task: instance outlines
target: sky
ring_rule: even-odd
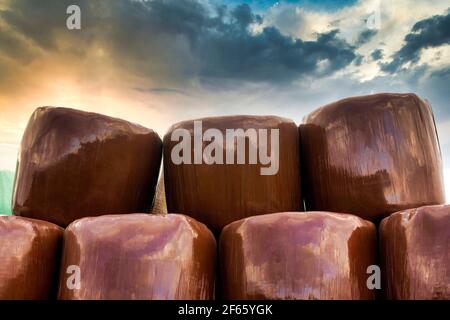
[[[316,108],[345,97],[382,92],[414,92],[431,103],[435,114],[443,154],[447,191],[450,191],[450,45],[450,1],[403,0],[393,1],[322,0],[282,1],[155,0],[151,1],[127,0],[0,0],[0,169],[14,169],[21,137],[29,117],[37,106],[64,106],[116,116],[154,129],[162,136],[171,124],[182,120],[215,115],[244,114],[272,114],[290,118],[299,124],[303,117]],[[81,30],[69,30],[66,26],[67,6],[77,4],[81,10]]]

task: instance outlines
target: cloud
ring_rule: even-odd
[[[373,60],[379,60],[383,58],[383,50],[381,49],[377,49],[371,52],[371,56]]]
[[[161,87],[149,88],[142,88],[138,87],[134,89],[139,92],[147,93],[166,94],[176,94],[181,95],[188,96],[190,95],[186,92],[185,91],[173,88],[165,88]]]
[[[363,45],[367,43],[377,34],[377,30],[371,29],[367,29],[360,33],[357,40],[356,41],[355,45],[358,46],[359,46]]]
[[[20,63],[28,63],[33,59],[33,55],[29,48],[27,44],[4,30],[4,29],[0,28],[0,52],[1,54],[9,57],[14,60],[18,61]]]
[[[205,82],[222,80],[282,83],[309,76],[319,77],[329,75],[345,67],[358,58],[354,47],[339,37],[339,30],[332,30],[317,34],[314,39],[304,40],[283,34],[277,27],[264,25],[263,17],[257,14],[246,4],[233,7],[207,4],[193,0],[115,1],[100,0],[96,1],[48,0],[40,1],[18,0],[10,3],[9,8],[0,12],[0,18],[9,29],[19,33],[27,42],[45,52],[50,52],[66,59],[77,59],[83,61],[95,56],[111,65],[121,73],[128,73],[143,79],[157,74],[161,85],[171,87],[175,84],[190,82]],[[65,8],[70,4],[79,4],[82,12],[82,30],[74,32],[65,29]],[[19,46],[8,46],[7,55],[14,56],[21,51]],[[11,43],[11,39],[0,36],[0,44]],[[23,59],[33,59],[24,54]],[[84,64],[88,71],[89,66]]]
[[[199,72],[201,76],[209,78],[219,78],[252,81],[265,81],[276,82],[289,81],[309,75],[321,76],[330,74],[348,65],[357,57],[352,46],[343,40],[339,39],[337,29],[320,35],[313,41],[303,41],[299,39],[295,39],[282,35],[279,30],[273,27],[265,27],[261,33],[252,36],[246,29],[230,34],[227,30],[224,35],[217,35],[217,33],[205,34],[197,48],[197,54],[201,56],[203,62],[200,67]],[[224,28],[232,28],[232,26],[224,26]]]
[[[219,0],[215,2],[220,2],[229,5],[238,5],[244,3],[248,4],[254,9],[260,11],[265,10],[282,5],[289,4],[293,4],[307,8],[312,10],[325,11],[331,11],[336,10],[340,8],[353,5],[358,0],[319,0],[321,1],[313,0],[223,0]]]
[[[433,103],[435,115],[438,120],[443,121],[450,120],[450,109],[448,108],[448,104],[450,100],[450,92],[449,88],[450,78],[450,65],[445,68],[439,69],[430,72],[430,73],[419,85],[419,89],[422,94],[427,96],[428,99]]]
[[[450,8],[445,15],[437,15],[420,21],[414,24],[410,33],[405,36],[403,45],[400,50],[395,53],[391,62],[382,64],[382,70],[390,73],[394,73],[408,63],[416,64],[420,58],[421,50],[423,49],[441,46],[441,45],[450,43]]]

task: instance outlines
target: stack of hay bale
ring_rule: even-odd
[[[206,118],[174,124],[162,141],[152,130],[120,120],[96,114],[61,108],[38,108],[32,116],[23,137],[14,191],[14,216],[0,218],[0,238],[4,244],[0,249],[0,299],[31,299],[214,299],[375,299],[378,294],[367,282],[373,266],[381,265],[383,297],[389,299],[450,299],[450,266],[449,247],[450,207],[442,205],[444,201],[441,155],[433,115],[429,105],[413,94],[379,94],[345,99],[321,108],[306,117],[298,128],[292,120],[271,116],[241,116]],[[261,164],[249,162],[217,163],[205,160],[191,164],[174,162],[172,153],[177,144],[172,133],[181,128],[195,141],[195,121],[201,121],[203,131],[210,129],[225,136],[227,129],[277,130],[279,144],[271,144],[264,153],[278,152],[276,173],[267,175],[261,173]],[[164,180],[168,214],[163,199],[159,198],[152,214],[144,214],[151,210],[163,154],[164,152]],[[240,143],[261,153],[261,144],[254,144],[249,136]],[[222,141],[214,152],[230,153],[230,145]],[[196,143],[188,144],[191,159],[197,157]],[[237,151],[239,142],[236,138],[231,145]]]

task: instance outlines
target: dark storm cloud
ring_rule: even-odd
[[[415,24],[411,30],[411,32],[405,36],[404,41],[405,42],[402,48],[394,54],[392,62],[384,64],[382,64],[382,70],[391,73],[395,72],[408,62],[417,63],[420,58],[420,50],[432,47],[437,47],[441,45],[450,43],[450,8],[445,15],[437,15],[420,21]]]
[[[232,32],[226,29],[234,28],[234,24],[221,26],[226,30],[223,34],[209,33],[200,38],[198,46],[194,48],[197,56],[201,57],[203,62],[200,66],[200,74],[207,77],[216,78],[231,78],[254,81],[275,81],[290,80],[309,75],[321,76],[330,74],[350,64],[357,56],[354,52],[354,48],[338,37],[336,30],[319,35],[315,41],[304,41],[287,37],[281,34],[279,30],[273,27],[264,28],[262,32],[254,35],[243,29],[237,32]],[[324,67],[318,67],[322,61]]]
[[[166,83],[197,79],[208,82],[223,79],[250,81],[286,82],[307,76],[326,76],[345,67],[358,58],[355,48],[339,37],[337,29],[320,35],[314,41],[305,41],[284,35],[276,27],[262,27],[263,18],[253,12],[247,4],[233,7],[222,6],[210,7],[193,0],[117,1],[100,0],[96,1],[52,0],[35,1],[31,0],[16,0],[10,3],[10,9],[0,12],[0,18],[12,29],[20,33],[41,49],[56,52],[65,50],[84,58],[89,58],[89,47],[101,47],[112,60],[125,70],[146,76],[166,78]],[[69,4],[78,4],[82,11],[82,30],[70,31],[65,28],[66,9]],[[258,32],[252,32],[252,26],[259,26],[263,29]],[[61,46],[61,39],[70,45]]]
[[[371,55],[372,59],[376,61],[377,60],[379,60],[383,58],[384,54],[383,55],[383,50],[381,49],[377,49],[373,51],[372,50]]]
[[[365,44],[368,42],[377,34],[377,30],[367,29],[359,34],[358,38],[356,41],[355,45],[360,46]]]

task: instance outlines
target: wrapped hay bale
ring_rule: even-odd
[[[228,116],[226,117],[216,117],[182,122],[172,126],[164,138],[164,173],[168,211],[187,214],[206,224],[217,233],[228,223],[249,216],[282,211],[301,211],[303,207],[301,196],[300,183],[299,139],[296,125],[291,120],[272,116]]]
[[[37,109],[31,117],[22,140],[17,174],[14,190],[14,214],[48,221],[64,226],[81,217],[115,213],[149,212],[153,201],[161,161],[162,143],[158,135],[151,130],[122,120],[98,114],[63,108],[42,107]]]
[[[441,299],[450,300],[450,206],[444,206],[426,206],[395,213],[384,219],[380,226],[380,243],[384,280],[384,290],[385,298],[390,299],[413,300]]]
[[[214,288],[216,253],[216,243],[213,235],[204,225],[187,216],[172,214],[159,215],[139,214],[128,214],[126,215],[107,215],[99,217],[84,218],[74,222],[65,230],[63,256],[59,292],[59,299],[164,299],[212,299],[214,295]]]
[[[5,300],[16,299],[21,300],[54,299],[56,295],[63,229],[51,223],[27,218],[11,216],[0,216],[0,300]]]
[[[379,221],[391,213],[401,210],[429,204],[442,204],[445,200],[443,184],[441,154],[432,111],[429,105],[414,94],[377,94],[366,96],[344,99],[318,109],[305,118],[304,124],[300,125],[306,201],[306,210],[318,210],[349,213],[355,214],[372,221]]]
[[[285,212],[251,217],[231,223],[223,229],[220,239],[220,250],[222,294],[225,299],[331,299],[375,299],[375,292],[367,287],[367,268],[376,263],[376,229],[373,223],[351,215],[323,212]]]

